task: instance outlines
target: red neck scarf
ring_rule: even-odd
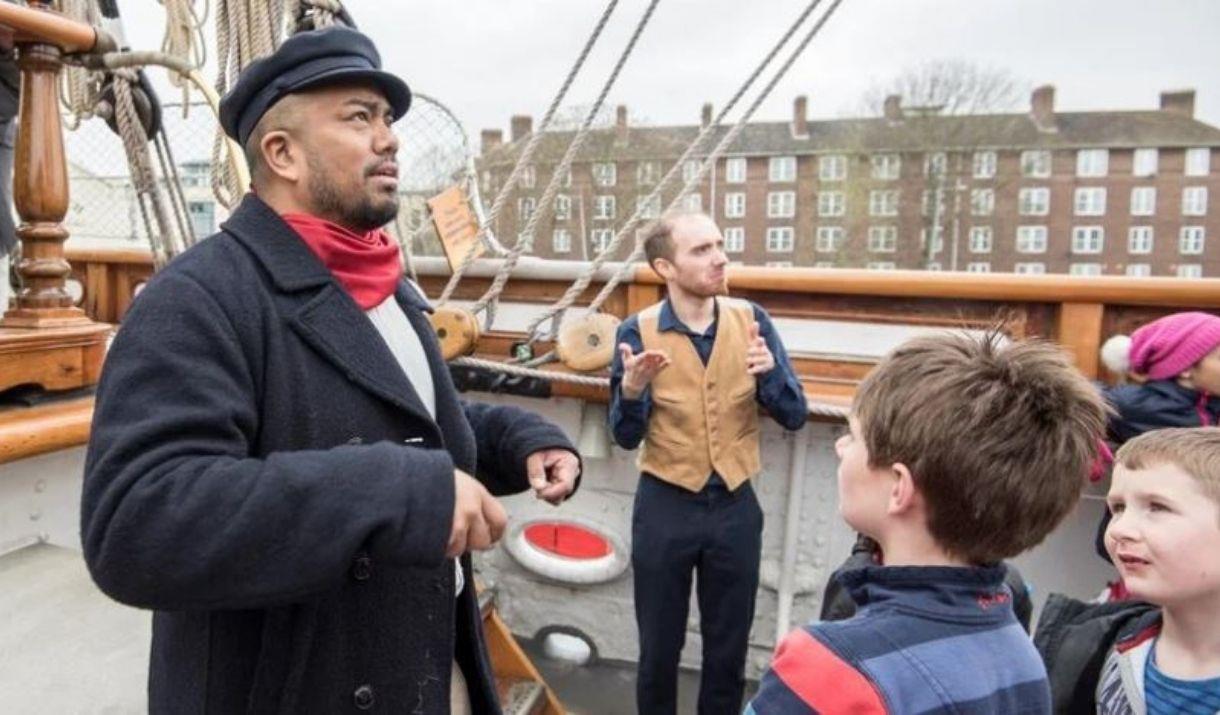
[[[403,272],[398,248],[385,231],[379,229],[359,234],[336,224],[311,215],[289,213],[280,217],[297,232],[312,252],[319,258],[362,309],[367,310],[380,304],[394,292]]]

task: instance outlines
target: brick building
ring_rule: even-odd
[[[1055,112],[1053,86],[1033,91],[1028,113],[942,117],[931,111],[902,108],[899,97],[888,97],[881,118],[809,121],[805,97],[796,98],[789,122],[751,122],[687,202],[710,212],[722,227],[731,260],[750,264],[1148,276],[1220,277],[1220,215],[1214,206],[1220,184],[1212,156],[1220,152],[1220,129],[1194,119],[1194,91],[1163,92],[1158,111]],[[651,127],[630,125],[626,108],[619,106],[615,126],[590,133],[552,210],[540,218],[533,253],[548,258],[583,260],[595,254],[678,159],[701,126]],[[511,245],[529,217],[574,133],[549,131],[494,230]],[[532,130],[530,117],[516,116],[508,143],[497,129],[482,132],[481,180],[488,199],[502,185]],[[703,126],[711,120],[711,106],[703,106]],[[654,216],[662,205],[656,202],[644,208]],[[690,161],[683,174],[698,170]]]

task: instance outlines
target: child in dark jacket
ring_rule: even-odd
[[[1105,413],[1101,397],[1058,347],[1038,342],[1001,343],[995,335],[984,339],[944,334],[913,339],[897,348],[862,382],[854,398],[848,433],[837,441],[839,512],[852,528],[877,542],[884,563],[862,565],[836,575],[860,609],[848,620],[814,623],[785,636],[746,711],[750,715],[813,713],[1050,713],[1050,690],[1041,660],[1015,615],[1002,561],[1039,544],[1074,507],[1105,430]]]

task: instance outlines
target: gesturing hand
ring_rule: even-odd
[[[575,488],[580,469],[579,459],[571,452],[565,449],[546,449],[532,453],[527,459],[526,465],[529,481],[538,498],[555,505],[563,501]]]
[[[454,513],[450,537],[446,551],[447,557],[456,557],[468,550],[488,550],[501,538],[507,522],[507,514],[502,505],[474,478],[459,470],[454,470],[455,488]]]
[[[670,364],[670,359],[664,351],[658,350],[646,350],[637,354],[633,352],[631,346],[626,343],[620,343],[618,347],[624,370],[621,386],[623,397],[631,400],[638,399],[643,392],[657,375]]]
[[[759,325],[757,322],[750,324],[746,363],[748,373],[757,376],[767,373],[775,367],[775,360],[765,341],[760,335]]]

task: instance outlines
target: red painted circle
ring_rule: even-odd
[[[534,547],[546,552],[567,558],[586,560],[599,559],[612,553],[612,548],[607,540],[592,530],[574,524],[561,522],[539,522],[526,527],[524,534],[526,541]]]

